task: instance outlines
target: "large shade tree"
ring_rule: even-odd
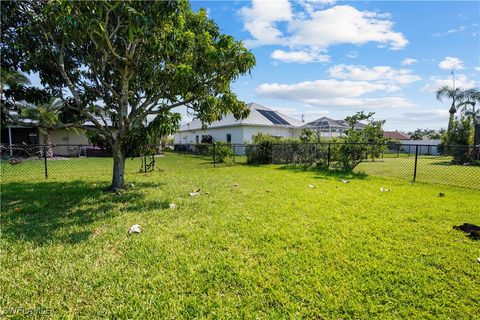
[[[221,34],[215,22],[207,17],[205,10],[193,12],[188,1],[106,1],[102,2],[50,1],[2,2],[2,35],[3,67],[26,72],[38,72],[43,85],[60,90],[64,99],[75,115],[63,126],[83,128],[102,138],[112,151],[114,160],[112,183],[112,188],[121,188],[124,184],[125,155],[122,146],[138,133],[137,129],[148,117],[153,118],[164,127],[179,119],[171,115],[171,110],[180,106],[185,106],[206,124],[230,112],[237,118],[245,117],[248,113],[245,103],[237,99],[230,86],[232,81],[251,70],[255,64],[254,56],[239,42],[227,35]],[[86,120],[94,125],[87,127],[83,125]],[[10,115],[12,121],[19,120]]]

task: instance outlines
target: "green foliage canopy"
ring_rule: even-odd
[[[192,11],[188,1],[112,1],[92,2],[88,1],[2,2],[2,29],[7,36],[2,38],[1,47],[4,58],[1,67],[28,72],[38,72],[43,85],[61,92],[64,98],[72,101],[70,107],[79,115],[64,126],[84,128],[102,137],[113,150],[115,165],[112,187],[123,187],[123,144],[132,139],[147,117],[155,117],[158,121],[173,128],[179,118],[168,115],[173,108],[185,106],[206,124],[219,119],[229,112],[237,118],[248,116],[248,110],[244,102],[238,100],[230,87],[231,81],[248,72],[255,64],[255,57],[240,42],[227,35],[221,34],[215,22],[208,18],[205,10]],[[93,126],[82,125],[86,121],[92,122]]]

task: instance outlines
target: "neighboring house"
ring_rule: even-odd
[[[104,156],[105,154],[99,147],[92,146],[83,129],[56,129],[50,131],[50,140],[52,144],[52,152],[53,156]],[[41,147],[31,148],[33,146],[43,144],[44,138],[43,133],[38,128],[18,125],[8,125],[1,128],[1,145],[15,145],[8,148],[10,156],[25,156],[24,150],[32,151],[39,150],[41,151]],[[83,124],[90,128],[94,126],[92,122],[87,121]],[[34,123],[34,121],[29,119],[24,119],[23,122],[28,123]],[[111,121],[107,117],[106,121],[107,125],[111,126]],[[100,117],[96,120],[102,121]]]
[[[43,143],[43,134],[37,129],[39,128],[20,126],[13,125],[2,128],[1,137],[1,144],[24,144],[31,145]],[[88,138],[86,136],[84,130],[79,129],[75,130],[59,129],[50,131],[50,135],[52,144],[57,145],[84,145],[89,144]]]
[[[384,131],[383,133],[383,137],[389,139],[401,141],[410,140],[410,136],[407,134],[401,132],[395,131]]]
[[[41,144],[44,142],[43,135],[39,129],[35,127],[30,127],[18,125],[8,125],[1,130],[1,144],[26,144],[28,145]],[[88,138],[85,134],[85,130],[79,129],[56,129],[50,131],[50,137],[53,145],[86,145],[90,144]],[[88,127],[93,127],[94,125],[91,121],[87,121],[83,124]],[[24,119],[23,122],[28,123],[35,123],[32,119]],[[106,118],[106,123],[109,127],[111,124],[111,119]],[[98,117],[97,120],[103,123],[101,117]]]
[[[322,137],[341,137],[344,133],[349,127],[348,123],[344,120],[335,120],[327,117],[323,117],[308,123],[302,126],[301,129],[310,129],[314,131]],[[362,123],[358,123],[354,125],[356,130],[363,130],[366,125]]]
[[[202,122],[198,119],[181,126],[180,130],[174,134],[174,138],[175,144],[210,143],[214,141],[222,141],[237,144],[242,144],[245,142],[252,142],[252,136],[261,133],[268,134],[272,136],[286,138],[294,138],[299,136],[299,129],[304,123],[281,113],[261,105],[254,103],[250,103],[246,106],[251,110],[248,118],[236,120],[233,115],[226,115],[223,119],[213,122],[204,129],[202,127]]]
[[[427,140],[411,140],[409,135],[401,132],[395,131],[384,131],[383,136],[399,142],[402,147],[397,150],[403,153],[414,154],[418,151],[419,155],[439,155],[438,145],[441,143],[441,140],[425,139]]]

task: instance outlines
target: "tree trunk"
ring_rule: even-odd
[[[122,152],[121,147],[122,146],[116,144],[112,149],[113,153],[113,159],[114,163],[113,168],[113,174],[112,179],[111,190],[115,190],[122,189],[124,186],[124,180],[125,162],[125,158]]]
[[[51,140],[50,130],[46,129],[44,132],[43,139],[43,143],[46,147],[46,157],[50,158],[53,157],[53,152]]]
[[[451,136],[454,123],[454,113],[452,112],[450,112],[448,125],[446,135],[446,143],[449,144],[451,143]]]

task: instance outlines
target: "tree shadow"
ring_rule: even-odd
[[[449,161],[435,161],[435,159],[432,159],[432,162],[429,163],[429,165],[444,166],[454,166],[456,165],[451,163],[453,162]]]
[[[363,172],[347,171],[339,169],[332,168],[328,169],[324,168],[318,168],[310,166],[304,165],[283,165],[285,166],[278,167],[277,170],[286,170],[294,172],[311,172],[316,174],[315,178],[320,179],[331,179],[335,178],[338,179],[365,179],[368,175]]]
[[[76,244],[87,241],[93,232],[91,224],[99,221],[111,219],[121,212],[131,212],[154,209],[168,209],[168,200],[145,200],[145,193],[141,191],[147,188],[158,187],[162,184],[152,183],[140,183],[134,187],[117,194],[104,191],[107,185],[91,183],[83,181],[72,181],[70,182],[24,182],[2,183],[1,217],[3,236],[8,242],[31,242],[39,246],[59,242],[67,244]]]
[[[463,232],[472,240],[479,241],[480,239],[480,226],[475,225],[470,223],[464,223],[464,224],[456,226],[453,226],[453,229],[458,230]]]

